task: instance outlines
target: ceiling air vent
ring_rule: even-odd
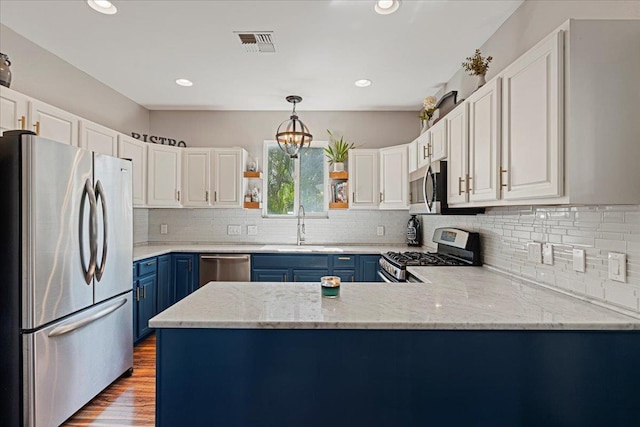
[[[275,46],[273,42],[273,31],[261,32],[255,32],[237,31],[233,34],[237,34],[245,52],[252,53],[275,53]]]

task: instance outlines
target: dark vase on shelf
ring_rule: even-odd
[[[12,76],[10,68],[11,62],[6,54],[0,53],[0,85],[4,86],[8,88],[10,87],[11,81]]]

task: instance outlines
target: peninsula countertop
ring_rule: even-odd
[[[310,253],[321,254],[380,254],[390,251],[406,251],[408,247],[404,244],[363,245],[345,244],[304,245],[298,246],[293,244],[186,244],[173,243],[173,244],[140,245],[133,248],[133,260],[136,261],[147,258],[167,254],[173,252],[212,253],[273,253],[306,254]]]
[[[303,329],[378,329],[423,330],[435,329],[490,330],[640,330],[640,320],[545,288],[520,282],[480,267],[437,267],[431,275],[431,283],[342,283],[339,299],[321,298],[320,283],[230,282],[211,282],[150,320],[150,326],[156,328]]]

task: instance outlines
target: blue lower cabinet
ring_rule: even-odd
[[[355,282],[356,280],[356,270],[354,269],[334,269],[332,275],[335,276],[340,277],[340,279],[342,283],[347,282]]]
[[[171,255],[163,255],[158,257],[157,277],[158,297],[158,312],[161,312],[170,306],[175,302],[175,286],[171,276]]]
[[[293,269],[292,272],[293,275],[292,280],[294,282],[315,282],[320,283],[322,276],[329,276],[329,269]]]
[[[359,276],[357,281],[364,282],[378,282],[382,281],[378,274],[379,268],[379,263],[380,255],[359,255]]]
[[[172,254],[172,272],[173,282],[175,285],[175,303],[197,289],[199,276],[197,271],[198,269],[198,254]]]
[[[136,339],[138,340],[150,334],[152,331],[148,324],[149,320],[157,314],[157,297],[156,295],[157,277],[155,274],[146,276],[138,280],[138,284],[136,293],[137,307],[137,324]]]
[[[289,281],[288,269],[253,269],[252,274],[252,281],[257,282],[285,282]]]

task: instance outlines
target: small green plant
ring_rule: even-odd
[[[324,148],[325,155],[329,160],[329,164],[332,165],[336,163],[342,163],[346,161],[348,157],[348,151],[353,148],[354,148],[355,144],[346,142],[343,136],[340,137],[340,139],[336,139],[332,133],[327,129],[331,141],[333,145],[329,145],[328,147]]]
[[[476,49],[473,57],[467,57],[465,62],[462,63],[462,67],[471,75],[482,75],[486,74],[490,63],[493,59],[493,57],[489,56],[485,58],[482,57],[480,49]]]

